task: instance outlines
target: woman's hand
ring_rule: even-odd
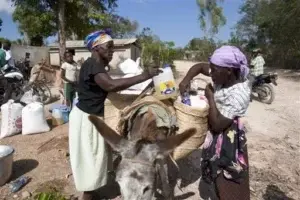
[[[210,82],[206,87],[205,90],[205,95],[208,100],[214,97],[214,89],[212,85],[211,84]]]
[[[179,85],[179,88],[181,95],[182,93],[183,95],[184,91],[185,93],[188,88],[190,84],[190,82],[185,80],[182,80]]]
[[[149,67],[144,73],[146,75],[150,78],[151,78],[158,75],[163,72],[158,66],[151,66],[153,67]]]

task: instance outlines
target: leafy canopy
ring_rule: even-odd
[[[226,24],[226,19],[223,13],[223,11],[222,7],[217,3],[222,2],[224,1],[222,0],[196,0],[200,13],[199,16],[200,25],[201,29],[207,33],[209,35],[213,35],[217,33],[218,33],[220,27]],[[208,24],[209,26],[208,30],[207,28]],[[206,23],[209,22],[209,24]]]
[[[111,27],[117,37],[122,37],[132,33],[136,30],[138,25],[135,21],[133,22],[126,18],[117,15],[112,11],[117,7],[116,0],[65,0],[65,10],[66,34],[67,36],[76,35],[77,38],[83,39],[89,32],[106,27]],[[58,31],[58,1],[48,0],[12,0],[16,7],[13,16],[14,21],[18,22],[20,32],[24,34],[25,32],[29,38],[38,37],[47,38],[47,37],[56,35]]]

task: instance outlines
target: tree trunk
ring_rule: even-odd
[[[58,5],[57,11],[58,27],[58,34],[59,48],[60,62],[60,66],[64,60],[64,54],[66,50],[66,44],[65,25],[65,0],[59,0]],[[59,70],[56,75],[56,79],[55,84],[56,87],[61,88],[62,86],[62,80],[60,76],[60,70]]]
[[[58,7],[58,34],[59,46],[60,64],[64,61],[64,54],[66,50],[66,46],[65,23],[65,0],[59,0]]]

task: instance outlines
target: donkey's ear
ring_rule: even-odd
[[[96,128],[98,132],[102,135],[106,142],[116,151],[120,152],[128,145],[128,141],[121,136],[112,129],[102,120],[98,117],[94,115],[90,115],[89,118],[89,119]]]
[[[165,154],[172,152],[176,147],[180,145],[185,141],[191,137],[197,132],[195,128],[190,128],[192,129],[189,129],[180,134],[173,136],[168,137],[166,140],[159,141],[157,144],[159,147],[161,152]]]

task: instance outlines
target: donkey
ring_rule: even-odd
[[[89,116],[90,121],[92,122],[108,144],[116,151],[119,152],[122,158],[116,170],[116,180],[119,184],[122,196],[124,200],[151,200],[156,192],[158,176],[160,177],[162,185],[162,192],[165,199],[173,199],[173,193],[168,183],[168,176],[167,171],[164,167],[164,161],[166,158],[174,149],[196,133],[196,129],[190,129],[178,135],[166,136],[166,130],[157,128],[154,114],[152,112],[149,108],[148,112],[141,116],[137,116],[133,122],[132,128],[127,138],[120,135],[113,130],[103,121],[97,117],[92,115]]]

